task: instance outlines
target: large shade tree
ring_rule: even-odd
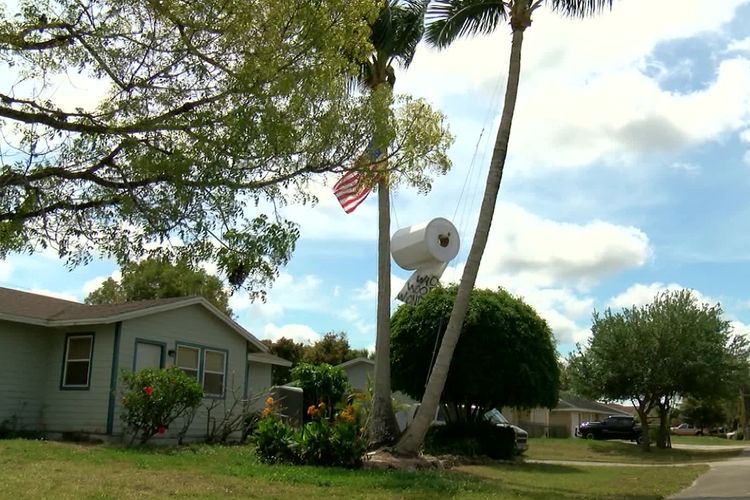
[[[490,33],[507,20],[512,30],[512,39],[506,91],[501,118],[496,137],[478,220],[474,235],[448,325],[440,347],[436,361],[422,399],[422,404],[414,420],[397,444],[396,451],[406,455],[415,455],[421,446],[440,400],[440,396],[447,378],[452,356],[461,332],[471,293],[475,283],[483,253],[487,243],[506,158],[520,77],[522,47],[525,30],[531,26],[533,12],[542,5],[547,5],[566,16],[579,17],[590,15],[611,6],[612,0],[511,0],[507,1],[489,0],[432,0],[427,11],[427,41],[440,48],[446,47],[459,37]]]
[[[558,403],[559,368],[554,338],[545,320],[540,317],[533,308],[520,299],[501,289],[496,291],[475,289],[472,293],[461,337],[456,347],[441,401],[448,420],[475,420],[492,408],[507,406],[528,408],[540,406],[553,407]],[[438,288],[425,295],[417,305],[401,305],[391,319],[391,334],[393,387],[415,398],[421,397],[427,377],[432,367],[434,349],[447,324],[458,287]]]
[[[391,101],[348,92],[347,82],[360,73],[358,63],[371,54],[370,27],[380,8],[370,0],[288,1],[274,0],[159,0],[77,2],[73,0],[25,0],[0,8],[0,124],[3,142],[0,146],[0,258],[11,252],[31,252],[50,247],[73,266],[98,254],[124,263],[152,253],[191,262],[213,261],[234,286],[244,285],[251,293],[261,293],[288,260],[298,235],[297,226],[277,215],[276,208],[287,200],[314,201],[304,184],[311,176],[324,172],[340,172],[362,153],[363,145],[374,137],[386,137],[397,146],[390,160],[394,168],[425,155],[422,127],[395,128],[416,121],[413,102],[404,112],[412,117],[376,127]],[[418,119],[429,121],[436,117],[428,113]]]
[[[638,413],[644,433],[643,449],[649,449],[649,414],[655,410],[659,416],[658,447],[669,446],[669,413],[678,397],[716,397],[726,393],[735,393],[737,375],[745,370],[747,363],[747,340],[743,336],[733,335],[730,323],[722,318],[722,309],[717,305],[700,304],[689,290],[662,292],[650,304],[614,312],[608,309],[603,314],[595,313],[593,318],[592,335],[585,347],[580,346],[569,356],[569,372],[572,385],[577,392],[590,397],[612,400],[631,400]]]

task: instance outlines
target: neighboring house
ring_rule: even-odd
[[[574,437],[581,423],[588,421],[597,421],[610,415],[628,415],[628,413],[618,408],[594,401],[579,397],[569,393],[561,393],[556,407],[551,410],[544,408],[536,408],[529,410],[522,410],[510,408],[503,408],[502,412],[508,420],[528,431],[530,436],[537,437],[541,436],[558,437]]]
[[[362,392],[367,390],[374,380],[374,370],[375,364],[374,360],[362,357],[358,357],[340,364],[336,366],[342,368],[345,372],[350,383],[355,390]]]
[[[336,366],[342,368],[345,372],[350,383],[355,390],[359,392],[364,392],[371,388],[374,381],[374,373],[375,361],[364,357],[359,357],[340,364]],[[395,404],[395,413],[399,426],[403,430],[413,417],[418,402],[407,395],[398,391],[391,393]]]
[[[114,305],[88,305],[0,287],[0,422],[11,422],[19,428],[44,432],[54,435],[69,433],[114,437],[122,437],[120,396],[122,392],[121,369],[136,370],[148,367],[177,366],[204,386],[204,404],[218,400],[221,408],[230,406],[237,399],[262,395],[271,385],[271,365],[290,366],[289,362],[270,354],[260,341],[201,297],[158,299]],[[199,411],[185,436],[197,440],[206,435],[206,411]],[[167,435],[174,436],[178,426],[174,424]]]

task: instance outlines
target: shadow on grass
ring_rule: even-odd
[[[616,441],[589,441],[589,449],[599,455],[609,457],[619,457],[626,461],[664,463],[698,463],[724,460],[738,456],[742,450],[734,449],[691,449],[678,448],[659,449],[652,445],[649,452],[643,451],[641,447],[635,444]]]

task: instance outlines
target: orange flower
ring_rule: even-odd
[[[318,411],[315,406],[316,405],[310,405],[307,410],[307,415],[313,417],[317,415]]]
[[[271,409],[269,408],[264,408],[261,412],[261,417],[263,418],[268,417],[271,413]]]
[[[265,403],[267,406],[271,406],[275,403],[274,402],[273,398],[269,396],[265,401]]]

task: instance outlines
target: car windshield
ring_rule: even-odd
[[[494,424],[510,424],[510,422],[501,414],[499,410],[493,409],[484,414],[484,418],[488,421]]]

